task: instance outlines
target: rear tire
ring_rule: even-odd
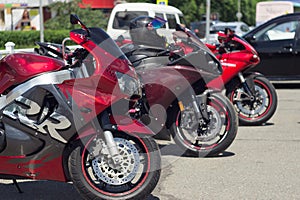
[[[120,153],[123,156],[122,171],[112,168],[108,161],[110,160],[99,155],[98,157],[93,157],[89,150],[94,148],[95,144],[94,138],[88,141],[86,145],[79,144],[75,146],[69,157],[68,165],[71,178],[75,187],[84,199],[103,200],[111,199],[116,200],[135,199],[137,200],[146,198],[153,190],[157,184],[160,176],[160,165],[161,163],[160,152],[157,144],[153,138],[144,138],[134,137],[124,133],[114,134],[114,138],[117,143]]]

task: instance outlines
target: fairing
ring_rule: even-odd
[[[0,174],[37,179],[68,181],[65,167],[66,153],[69,144],[77,138],[84,138],[96,134],[95,128],[90,124],[96,124],[100,113],[123,99],[131,101],[130,96],[122,92],[119,87],[116,72],[122,73],[137,78],[136,73],[130,68],[130,63],[112,39],[101,29],[91,28],[89,36],[81,30],[75,30],[70,33],[71,39],[84,47],[91,55],[92,59],[90,63],[93,69],[88,76],[82,76],[77,69],[68,70],[68,69],[61,70],[65,65],[59,60],[34,54],[20,53],[10,55],[1,60],[0,67],[1,93],[14,85],[17,86],[9,91],[5,97],[8,104],[3,106],[1,110],[2,120],[8,130],[19,130],[12,133],[6,133],[7,145],[1,145],[0,165]],[[153,134],[150,130],[138,121],[132,120],[121,124],[117,130],[126,131],[131,134],[139,132],[143,134]],[[44,77],[45,73],[49,79],[40,81],[39,77]],[[52,72],[58,70],[58,73]]]
[[[44,56],[39,55],[31,53],[13,53],[15,54],[10,54],[0,60],[0,92],[1,94],[11,86],[16,85],[25,81],[39,74],[46,72],[59,70],[65,65],[62,61]]]
[[[54,85],[47,85],[40,87],[34,88],[22,95],[22,99],[27,101],[15,101],[3,109],[2,113],[2,121],[5,126],[7,147],[0,153],[0,174],[6,174],[15,175],[32,179],[42,179],[63,181],[67,181],[62,163],[67,141],[68,143],[77,131],[77,128],[84,127],[84,123],[80,123],[80,118],[78,114],[73,112],[67,102]],[[50,132],[42,131],[46,127]],[[62,119],[70,121],[65,124]],[[15,113],[14,110],[19,110],[19,113]],[[56,107],[55,112],[51,106]],[[44,115],[46,110],[48,110],[48,114]],[[68,126],[61,127],[62,124]],[[26,123],[30,121],[32,123]]]
[[[224,42],[227,48],[230,48],[230,51],[223,51],[217,48],[213,45],[208,45],[209,48],[216,54],[222,65],[223,71],[223,75],[209,82],[208,87],[220,89],[235,77],[236,77],[239,72],[244,72],[253,67],[257,65],[260,61],[259,57],[257,53],[253,47],[247,42],[235,34],[231,36],[226,35],[222,32],[218,32],[219,36],[221,42]]]
[[[206,71],[215,75],[216,76],[218,76],[222,74],[222,69],[221,65],[219,61],[216,57],[206,45],[192,32],[188,29],[182,27],[178,24],[177,31],[173,32],[173,37],[176,45],[180,46],[183,50],[185,55],[182,58],[190,56],[196,53],[198,53],[196,57],[191,59],[190,63],[191,62],[193,66],[199,70]]]
[[[218,76],[222,74],[222,67],[219,61],[216,57],[206,45],[191,31],[187,28],[182,27],[181,25],[177,24],[176,31],[172,32],[172,38],[168,37],[162,34],[162,36],[169,39],[164,42],[166,43],[159,46],[154,45],[154,40],[150,37],[144,36],[142,40],[135,44],[134,40],[128,43],[128,39],[121,40],[117,40],[118,44],[120,45],[122,50],[129,58],[135,67],[134,61],[139,59],[143,59],[146,57],[155,57],[157,58],[167,54],[169,51],[170,61],[163,64],[189,66],[196,68],[198,70],[206,72],[211,73],[212,76]],[[157,62],[157,64],[162,64],[162,63]],[[172,56],[178,54],[178,55],[174,57]],[[160,33],[158,28],[157,32]]]

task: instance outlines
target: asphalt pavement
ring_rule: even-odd
[[[236,139],[223,155],[214,157],[204,158],[185,157],[173,142],[158,141],[161,148],[163,164],[162,173],[159,183],[147,200],[208,200],[220,199],[224,200],[245,199],[279,200],[284,199],[300,199],[300,117],[300,87],[289,87],[288,85],[284,87],[278,85],[277,90],[279,101],[277,110],[275,114],[267,124],[263,126],[240,126],[238,132]],[[33,200],[37,199],[50,200],[64,200],[69,199],[76,200],[80,198],[77,192],[73,187],[71,183],[63,183],[51,181],[34,181],[20,180],[19,184],[24,193],[19,194],[10,180],[0,180],[0,199]]]
[[[203,158],[177,157],[174,152],[176,152],[176,146],[172,144],[168,146],[162,149],[163,157],[165,166],[158,186],[152,194],[160,200],[187,200],[218,199],[227,200],[240,199],[300,199],[300,114],[300,85],[294,84],[292,85],[280,85],[276,86],[279,100],[277,110],[275,114],[267,124],[263,126],[240,126],[238,132],[236,139],[223,155],[217,157]]]

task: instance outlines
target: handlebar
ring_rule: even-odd
[[[71,54],[70,56],[67,52],[66,54],[66,42],[72,39],[68,38],[70,37],[66,38],[65,38],[62,43],[62,51],[63,59],[67,65],[70,64],[70,59],[72,59]]]
[[[63,60],[64,60],[66,65],[70,67],[71,66],[77,66],[76,63],[81,62],[88,54],[88,52],[83,48],[76,48],[73,52],[71,51],[66,51],[66,42],[72,39],[68,38],[65,38],[62,43],[62,50]],[[74,57],[76,61],[74,62],[73,63],[73,59]]]

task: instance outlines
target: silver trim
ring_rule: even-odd
[[[0,110],[4,107],[6,106],[6,95],[2,95],[1,97],[0,95]]]
[[[41,75],[37,77],[33,78],[26,82],[20,85],[19,85],[7,94],[6,99],[6,105],[7,105],[12,102],[17,98],[32,88],[36,86],[42,85],[55,84],[60,84],[66,80],[74,79],[75,77],[72,70],[60,70],[62,71],[57,71],[44,74]]]
[[[49,118],[56,120],[55,124],[52,120],[47,119],[40,124],[39,125],[37,121],[29,119],[28,116],[37,114],[40,112],[41,108],[37,103],[26,98],[22,96],[21,96],[17,98],[15,103],[11,104],[4,109],[3,114],[11,118],[16,120],[17,119],[23,124],[46,135],[48,133],[53,138],[63,143],[67,143],[67,141],[56,131],[59,130],[63,130],[68,128],[71,126],[71,122],[64,116],[58,113],[54,112],[51,114]],[[29,108],[25,108],[20,105],[24,105],[28,107]],[[44,128],[47,127],[47,130]]]
[[[63,143],[67,143],[67,141],[56,131],[59,130],[63,130],[68,128],[71,126],[71,122],[64,116],[58,113],[54,112],[50,115],[50,118],[57,120],[59,123],[53,123],[53,122],[49,120],[45,120],[42,124],[36,125],[36,129],[40,132],[44,134],[47,134],[47,131],[43,128],[46,126],[47,126],[49,134],[51,137]]]
[[[238,76],[239,78],[242,83],[246,82],[246,81],[242,73],[240,72],[239,71]]]

